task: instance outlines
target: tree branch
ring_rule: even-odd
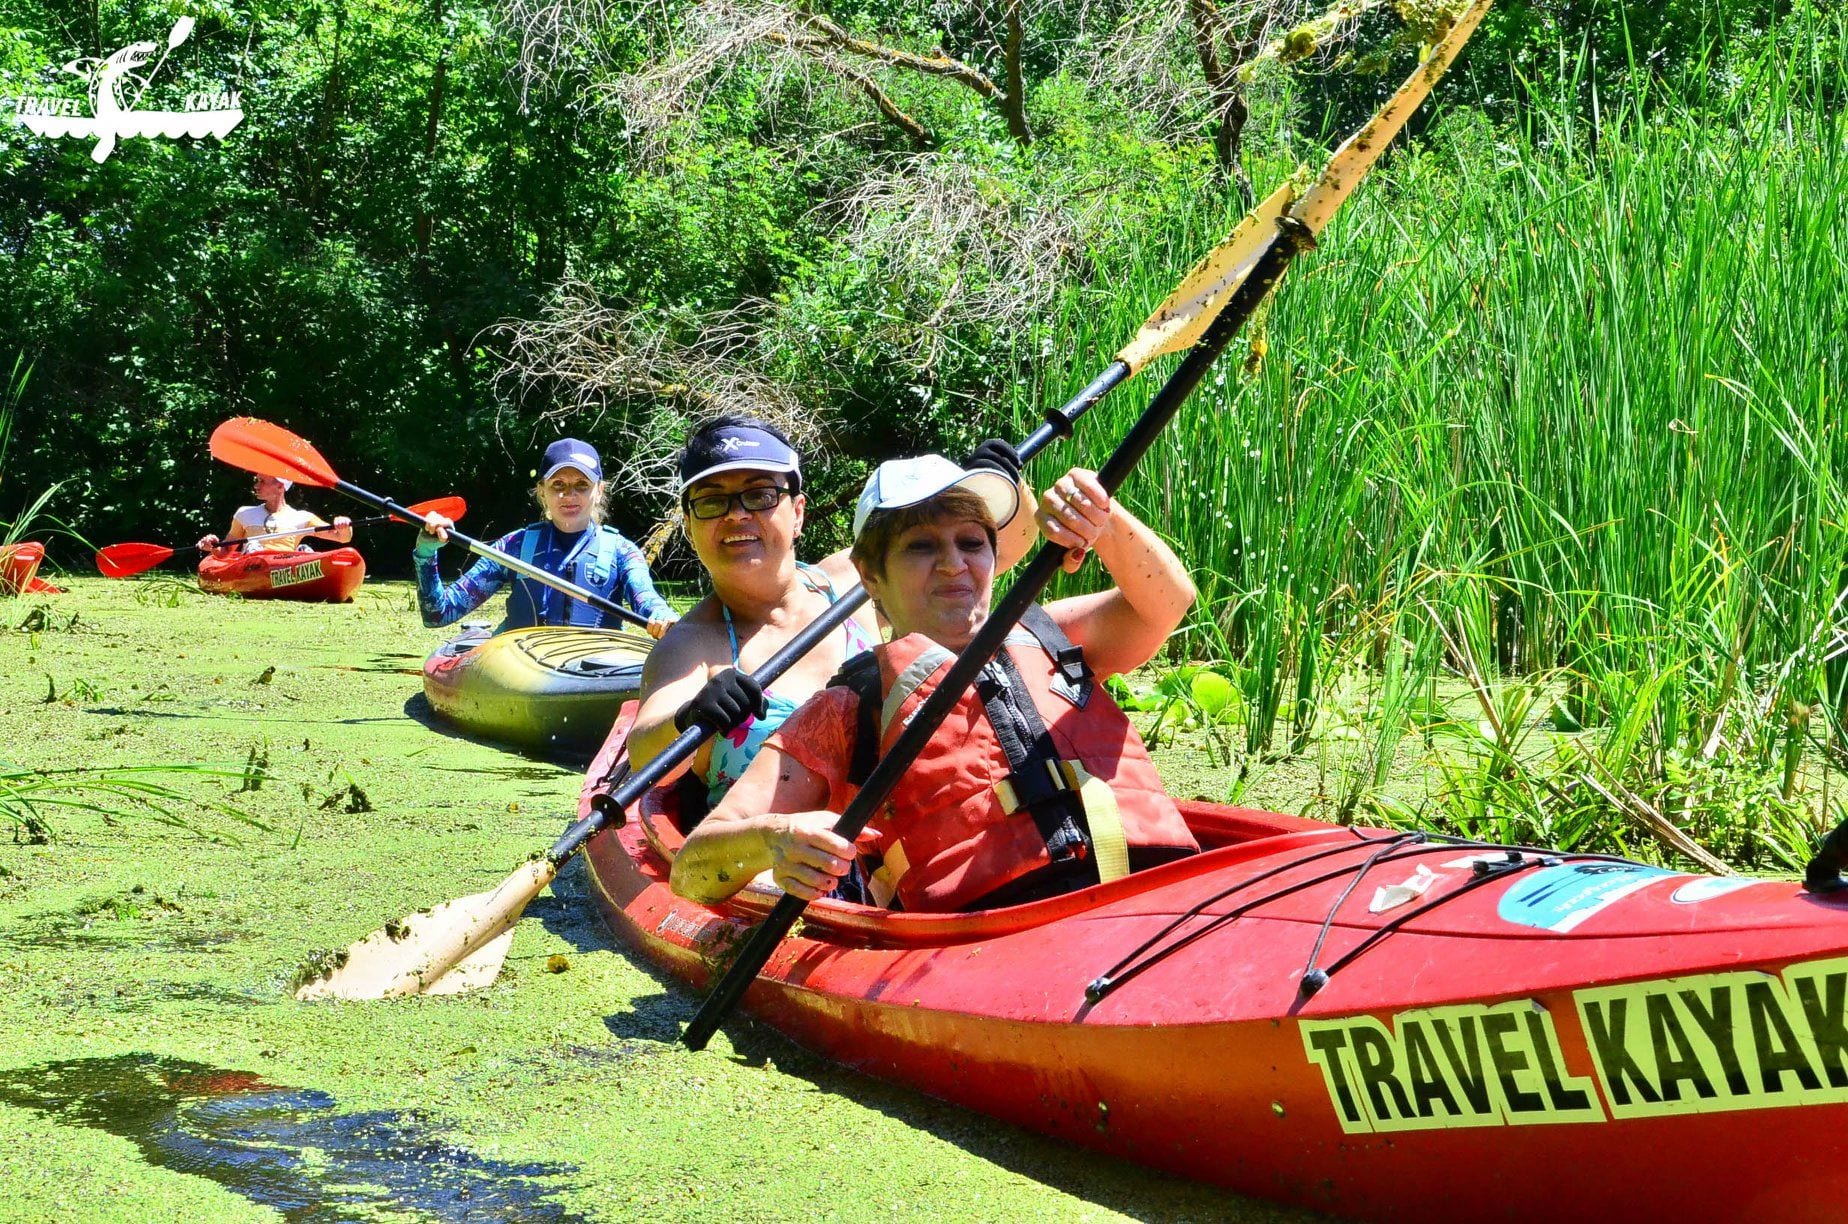
[[[890,97],[869,76],[849,70],[843,70],[848,78],[860,86],[883,116],[906,133],[916,148],[922,151],[934,147],[934,138],[916,119],[901,110]]]
[[[1007,93],[997,99],[1005,116],[1011,134],[1020,145],[1025,146],[1032,144],[1032,135],[1025,109],[1026,90],[1021,55],[1024,31],[1020,13],[1020,0],[1009,0],[1006,11],[1006,34],[1003,46],[1003,59],[1008,84]]]
[[[1242,77],[1225,70],[1220,52],[1222,42],[1230,41],[1227,25],[1214,0],[1188,0],[1188,9],[1212,117],[1216,167],[1222,177],[1235,183],[1246,203],[1254,202],[1255,196],[1241,161],[1243,129],[1249,116]],[[1246,48],[1238,47],[1236,51],[1243,57]]]
[[[801,13],[798,17],[821,35],[829,43],[841,49],[897,67],[954,80],[970,88],[985,98],[993,100],[1001,99],[1002,92],[992,79],[971,65],[943,55],[924,56],[854,37],[833,21],[817,14]]]

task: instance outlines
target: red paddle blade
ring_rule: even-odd
[[[452,522],[459,522],[465,514],[467,508],[465,500],[458,496],[446,496],[412,504],[406,508],[421,517],[433,512],[441,514]],[[410,521],[394,515],[394,521],[404,522]]]
[[[224,463],[255,473],[317,487],[333,487],[340,481],[329,464],[309,442],[285,429],[255,418],[241,417],[228,420],[215,429],[209,441],[210,454]]]
[[[153,544],[131,542],[106,546],[94,556],[99,573],[108,578],[125,578],[139,574],[165,561],[175,553],[173,549]]]

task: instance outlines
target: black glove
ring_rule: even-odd
[[[1000,472],[1015,483],[1019,482],[1022,466],[1022,462],[1016,448],[1003,438],[990,438],[977,446],[963,466],[967,469],[988,469]]]
[[[728,669],[710,678],[700,692],[677,711],[674,720],[675,729],[682,731],[695,724],[714,734],[732,730],[749,716],[764,717],[767,713],[767,703],[762,689],[750,675],[735,669]]]

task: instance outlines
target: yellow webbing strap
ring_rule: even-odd
[[[909,864],[901,843],[896,842],[884,852],[882,865],[872,873],[868,880],[869,890],[877,906],[889,908],[897,893],[899,882],[909,870]]]
[[[1127,840],[1116,798],[1107,783],[1088,774],[1077,761],[1064,761],[1060,763],[1068,782],[1078,794],[1085,809],[1100,880],[1107,883],[1130,874]]]

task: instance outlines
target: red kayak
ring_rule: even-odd
[[[208,556],[198,567],[200,587],[209,593],[236,594],[253,599],[284,599],[314,602],[349,602],[364,580],[366,570],[363,556],[350,546],[323,552],[265,551]]]
[[[1072,1142],[1258,1196],[1358,1219],[1404,1221],[1550,1221],[1628,1216],[1707,1221],[1836,1221],[1848,1180],[1848,907],[1804,894],[1793,881],[1698,876],[1605,857],[1439,839],[1203,803],[1182,803],[1202,854],[1049,901],[967,914],[902,914],[831,901],[814,903],[746,997],[746,1008],[800,1043],[852,1067]],[[665,879],[682,836],[671,799],[656,791],[623,828],[602,831],[586,849],[596,900],[613,931],[668,971],[701,989],[737,939],[777,898],[756,885],[717,909],[673,897]],[[588,776],[600,779],[617,749],[612,739]]]
[[[39,593],[40,588],[48,586],[37,579],[36,574],[43,557],[43,545],[35,541],[0,546],[0,596],[14,596],[24,593]]]

